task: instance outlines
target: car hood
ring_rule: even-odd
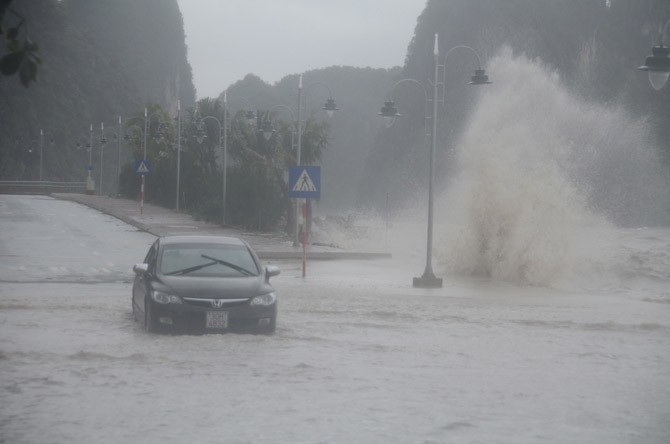
[[[183,276],[161,276],[159,281],[153,283],[156,290],[165,291],[183,297],[216,298],[221,299],[250,298],[255,296],[273,291],[273,288],[265,282],[262,276],[237,277],[233,278],[204,278],[200,277],[196,278]]]

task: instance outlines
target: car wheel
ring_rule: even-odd
[[[154,333],[159,331],[159,326],[156,319],[153,316],[151,308],[151,304],[145,302],[145,306],[144,327],[145,331],[150,333]]]

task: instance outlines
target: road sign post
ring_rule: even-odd
[[[307,201],[303,205],[303,231],[302,235],[303,251],[303,277],[306,277],[306,260],[308,231],[307,233],[308,219],[307,200],[314,198],[319,200],[321,191],[320,170],[320,166],[295,166],[289,168],[289,185],[288,196],[291,198],[303,198]],[[295,246],[298,246],[299,233],[298,230],[298,222],[296,219],[294,230]]]
[[[150,174],[150,163],[148,159],[138,160],[135,163],[135,169],[137,175],[141,176],[140,202],[140,214],[143,214],[144,199],[145,187],[145,176]]]

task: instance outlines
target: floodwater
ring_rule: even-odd
[[[0,438],[8,443],[139,442],[257,443],[262,442],[576,442],[580,443],[625,442],[666,443],[670,434],[666,413],[670,410],[670,277],[645,272],[667,258],[670,230],[620,230],[620,248],[635,265],[617,281],[593,290],[571,290],[506,283],[483,277],[446,275],[443,289],[427,290],[411,288],[411,278],[423,272],[421,257],[405,260],[309,262],[307,279],[302,279],[299,263],[278,263],[284,272],[272,280],[280,293],[278,332],[272,336],[236,335],[166,336],[147,334],[130,318],[131,264],[140,260],[153,238],[114,219],[72,203],[37,197],[0,196],[0,206],[3,225],[0,300]],[[23,215],[44,226],[37,237],[19,235],[28,223]]]

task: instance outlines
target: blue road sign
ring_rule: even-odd
[[[319,199],[321,190],[320,183],[320,166],[295,166],[289,168],[289,185],[288,196],[292,198],[314,198]]]
[[[91,165],[87,165],[86,169],[89,171],[92,171],[93,170],[93,166]]]
[[[150,174],[150,163],[148,159],[144,159],[146,160],[138,160],[135,162],[135,166],[136,174],[140,176],[145,176]]]

